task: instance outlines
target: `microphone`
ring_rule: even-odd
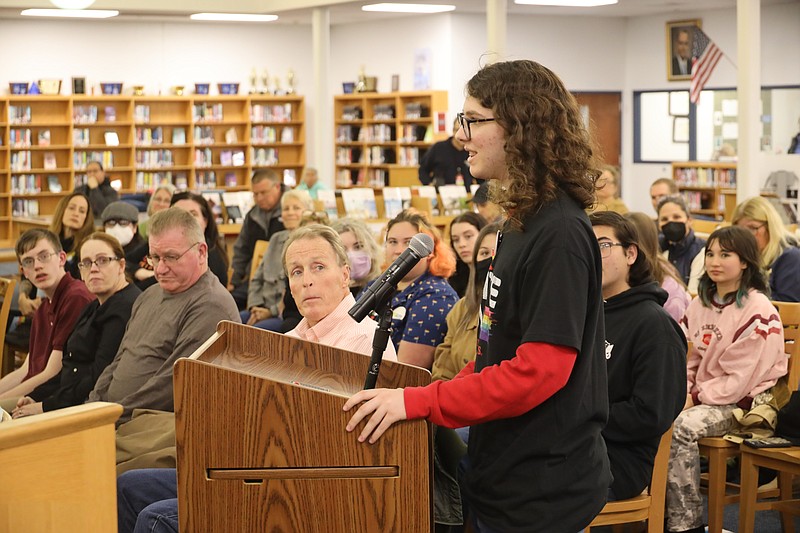
[[[347,313],[357,322],[361,322],[367,315],[385,301],[388,296],[395,290],[397,285],[421,259],[428,256],[433,252],[434,242],[430,236],[424,233],[419,233],[413,237],[405,251],[382,273],[380,277],[367,288],[355,304]]]

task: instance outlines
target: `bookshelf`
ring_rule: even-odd
[[[0,96],[0,246],[11,246],[17,234],[13,225],[13,217],[31,217],[52,215],[59,200],[85,181],[85,163],[90,160],[101,160],[111,180],[119,180],[122,193],[144,192],[167,180],[181,189],[248,190],[253,170],[270,166],[286,177],[298,177],[305,165],[305,114],[303,97],[294,95],[208,96],[153,96],[91,95],[54,96]]]
[[[361,93],[336,96],[334,100],[335,180],[337,189],[358,186],[378,188],[389,185],[390,175],[415,169],[426,151],[433,143],[447,138],[447,132],[435,133],[437,114],[447,112],[447,91],[419,91],[414,92],[380,93]]]
[[[680,190],[681,194],[685,199],[692,214],[711,217],[717,220],[722,220],[725,216],[725,196],[724,191],[736,188],[736,164],[724,162],[672,162],[672,175]]]

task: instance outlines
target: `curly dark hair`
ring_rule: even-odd
[[[615,238],[620,242],[625,250],[632,246],[637,248],[637,257],[629,269],[627,280],[629,286],[634,287],[655,281],[651,263],[648,259],[645,249],[639,244],[636,226],[619,213],[608,211],[600,211],[588,215],[592,226],[602,226],[609,227],[613,230]]]
[[[556,75],[544,66],[529,60],[518,60],[491,64],[484,67],[468,81],[465,94],[478,100],[481,105],[492,110],[496,121],[506,132],[506,163],[509,179],[490,187],[490,199],[503,207],[508,213],[513,226],[520,226],[526,215],[537,210],[544,204],[554,200],[559,190],[563,191],[584,208],[590,207],[594,199],[595,183],[600,174],[594,144],[583,123],[576,100]]]

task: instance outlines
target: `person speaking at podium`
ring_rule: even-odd
[[[492,180],[489,197],[509,213],[497,240],[497,248],[484,287],[476,346],[476,360],[450,381],[437,381],[426,387],[363,390],[349,399],[342,408],[355,412],[345,427],[361,441],[375,443],[393,423],[407,419],[422,419],[451,428],[469,426],[468,461],[462,488],[471,510],[471,524],[477,532],[576,532],[584,529],[604,505],[611,478],[607,454],[601,432],[609,416],[604,341],[601,256],[593,230],[584,211],[593,201],[598,169],[589,135],[584,127],[576,101],[553,72],[533,61],[519,60],[485,65],[467,84],[463,112],[459,114],[458,139],[464,144],[473,177]]]

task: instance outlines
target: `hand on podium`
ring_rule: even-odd
[[[354,395],[345,403],[343,410],[348,411],[361,402],[365,402],[352,416],[346,427],[347,432],[352,432],[362,420],[372,414],[358,438],[358,442],[365,442],[369,436],[369,444],[374,444],[395,421],[407,420],[403,389],[399,389],[372,389],[360,391]]]

